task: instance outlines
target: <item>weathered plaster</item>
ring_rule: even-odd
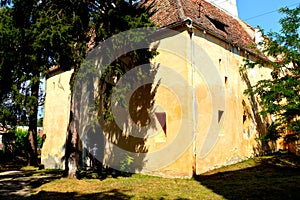
[[[193,29],[193,36],[185,27],[179,29],[178,34],[160,40],[158,48],[159,54],[151,61],[159,67],[155,79],[161,81],[161,85],[159,86],[155,95],[155,105],[160,112],[166,112],[167,133],[159,132],[153,127],[147,131],[155,134],[145,142],[144,146],[148,154],[162,149],[172,143],[182,125],[187,133],[195,132],[195,139],[185,151],[168,165],[153,171],[148,170],[156,162],[147,160],[147,156],[140,158],[144,165],[138,172],[171,177],[191,177],[195,173],[200,174],[209,170],[226,165],[235,163],[252,156],[255,154],[257,131],[256,122],[253,118],[253,111],[251,102],[243,93],[247,86],[242,79],[239,72],[240,68],[243,64],[245,53],[236,47],[199,29]],[[69,80],[71,75],[70,71],[53,76],[47,80],[44,127],[47,138],[42,151],[42,160],[46,168],[63,168],[62,160],[63,156],[65,139],[69,116],[70,100]],[[215,145],[203,156],[199,156],[210,127],[215,106],[222,106],[222,98],[213,105],[212,98],[217,98],[223,87],[225,91],[225,107],[219,120],[222,126],[218,133],[218,139]],[[209,89],[207,82],[210,78],[204,73],[193,73],[193,67],[197,70],[208,65],[216,69],[217,75],[223,80],[221,85],[214,85]],[[163,83],[173,80],[163,68],[168,67],[182,76],[185,81],[174,86],[175,92]],[[249,80],[253,83],[263,77],[269,69],[263,69],[249,73]],[[112,140],[118,140],[117,135],[104,134]],[[193,44],[201,47],[203,51],[193,51]],[[187,118],[190,124],[180,124],[181,118]],[[110,159],[110,151],[106,151],[105,159]],[[179,57],[172,52],[179,52],[184,57]],[[195,93],[195,104],[193,104],[193,86]],[[114,127],[110,128],[104,131],[118,130]],[[245,109],[250,114],[245,118]],[[59,88],[59,82],[64,88]],[[168,158],[167,154],[160,156]],[[204,59],[195,59],[199,56]],[[119,145],[126,144],[120,141]],[[177,51],[165,51],[175,49]]]
[[[45,168],[51,168],[60,169],[64,168],[64,163],[63,159],[65,152],[65,144],[67,129],[68,121],[69,123],[70,105],[71,93],[69,85],[70,78],[73,70],[71,70],[66,72],[58,74],[54,76],[47,79],[46,86],[46,95],[44,109],[44,117],[43,126],[44,134],[46,134],[46,139],[43,145],[41,159],[42,164],[44,164]]]

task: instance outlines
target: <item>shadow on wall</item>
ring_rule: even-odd
[[[107,78],[101,80],[99,86],[98,99],[99,105],[98,109],[99,123],[101,126],[103,133],[109,144],[102,144],[106,147],[102,149],[103,163],[126,172],[138,172],[142,170],[146,162],[145,155],[148,151],[146,144],[147,140],[147,130],[155,129],[158,125],[152,122],[151,116],[154,116],[155,110],[153,106],[155,102],[154,98],[160,83],[153,83],[159,66],[150,65],[150,68],[146,67],[139,67],[137,71],[140,77],[137,77],[129,82],[130,86],[126,88],[120,88],[116,89],[115,85],[107,81]],[[131,55],[126,55],[116,62],[121,62],[125,73],[130,70],[130,66],[139,66],[141,61],[131,60],[126,59]],[[121,109],[128,111],[128,113],[123,113],[119,115],[119,113],[113,115],[112,110],[113,106],[116,106],[117,112]],[[111,105],[111,94],[113,90],[117,99],[117,105]],[[128,102],[123,95],[129,92],[133,92]],[[149,54],[145,57],[151,58],[151,52],[139,52],[142,54]],[[143,85],[142,80],[146,78],[151,83]],[[116,121],[116,117],[123,118],[118,122]],[[120,75],[117,80],[121,79]]]
[[[256,124],[256,128],[258,135],[257,139],[262,137],[263,136],[267,133],[268,126],[270,121],[267,116],[263,116],[260,114],[259,103],[258,97],[256,96],[252,93],[249,94],[249,100],[251,107],[251,111],[250,111],[246,109],[243,101],[243,106],[246,113],[247,117],[251,118]],[[259,155],[257,156],[269,154],[276,151],[276,141],[271,141],[257,140],[257,145],[253,148],[255,155]],[[250,80],[248,76],[247,70],[242,69],[241,71],[240,69],[240,74],[248,89],[252,89]]]
[[[81,66],[75,66],[70,82],[72,93],[70,115],[65,146],[64,144],[65,154],[60,161],[65,163],[66,174],[68,171],[68,176],[74,176],[77,166],[84,168],[87,159],[90,166],[95,167],[93,148],[96,149],[96,153],[98,157],[105,157],[107,149],[112,153],[110,157],[115,160],[118,160],[117,155],[113,155],[114,147],[129,148],[130,152],[135,152],[136,158],[126,158],[122,163],[126,169],[133,160],[143,162],[143,158],[142,153],[148,152],[145,146],[146,138],[140,137],[133,139],[127,135],[122,134],[125,131],[120,129],[126,128],[126,132],[130,131],[130,124],[124,121],[124,126],[117,126],[112,117],[110,107],[110,103],[112,91],[115,86],[115,81],[119,80],[123,74],[132,69],[145,63],[150,63],[150,59],[156,55],[155,47],[150,50],[150,44],[154,41],[148,41],[143,38],[146,34],[134,33],[128,35],[116,34],[124,38],[111,39],[112,45],[105,46],[105,41],[109,41],[109,38],[103,42],[103,37],[90,38],[96,43],[101,42],[104,48],[95,48],[91,51]],[[156,92],[156,85],[142,86],[142,96],[138,97],[140,94],[134,96],[130,103],[130,107],[138,106],[142,107],[141,111],[133,114],[139,117],[140,125],[147,123],[147,117],[143,118],[137,115],[142,115],[141,112],[147,111],[149,113],[153,112],[149,107],[154,104],[153,99]],[[106,67],[105,61],[111,59],[115,61],[109,64],[107,70],[99,74],[98,64],[95,68],[95,60],[89,60],[91,54],[96,52],[95,58],[103,61]],[[142,46],[147,48],[132,51],[120,56],[117,54],[127,48],[126,46],[136,42],[142,43]],[[147,3],[142,1],[139,6],[135,7],[137,15],[147,12],[150,16],[154,14],[155,10],[150,12],[152,5],[148,5],[146,10],[143,5]],[[156,72],[155,67],[151,67],[151,71],[145,72],[149,77],[154,79]],[[96,103],[90,107],[86,106],[91,99],[97,97],[98,99]],[[103,139],[107,139],[114,144],[110,148]],[[93,118],[96,124],[91,124],[89,120],[85,121],[85,118]],[[119,31],[126,30],[126,23],[123,28],[121,25]],[[96,81],[88,77],[100,79],[96,86]],[[75,84],[79,83],[86,83],[86,86]],[[80,138],[82,133],[88,138]],[[104,159],[96,159],[102,163]],[[87,89],[90,93],[85,96]],[[97,111],[97,116],[93,112]],[[101,53],[97,54],[98,49]],[[100,77],[104,74],[106,76]]]
[[[82,169],[87,165],[98,171],[102,169],[103,164],[105,168],[111,167],[120,171],[129,172],[136,172],[141,171],[146,161],[144,159],[148,150],[146,146],[147,136],[147,130],[143,127],[148,126],[147,129],[156,128],[156,124],[151,122],[150,116],[154,116],[154,98],[160,83],[154,81],[158,70],[159,66],[150,64],[150,59],[157,55],[156,51],[158,44],[150,49],[150,44],[154,41],[141,40],[142,46],[146,46],[149,48],[135,50],[125,53],[117,58],[104,70],[99,73],[93,69],[93,60],[91,63],[87,62],[87,67],[81,72],[85,78],[94,76],[96,81],[79,80],[87,82],[86,86],[79,85],[79,93],[75,92],[73,105],[75,112],[71,114],[69,129],[69,133],[67,138],[66,153],[62,160],[68,161],[68,167],[66,164],[66,169],[76,169],[72,166],[79,164]],[[116,87],[119,80],[125,76],[122,76],[133,69],[135,69],[135,75],[125,82],[125,87]],[[112,112],[113,106],[118,106],[117,110],[118,112],[121,108],[129,112],[121,116]],[[111,103],[113,93],[116,99],[116,105]],[[94,57],[100,56],[102,60],[109,59],[101,54]],[[131,94],[130,99],[125,98],[127,93]],[[116,122],[116,118],[121,119],[121,124]],[[109,58],[111,52],[105,52]],[[147,83],[142,82],[147,78]],[[77,121],[72,119],[73,116]],[[92,63],[92,67],[88,66]],[[94,103],[91,106],[90,102]],[[76,155],[71,152],[76,152]]]

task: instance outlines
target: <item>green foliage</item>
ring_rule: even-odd
[[[49,68],[55,65],[59,66],[63,70],[68,70],[73,68],[75,72],[70,83],[71,89],[80,66],[86,55],[96,45],[111,36],[120,32],[133,28],[153,26],[148,17],[144,9],[138,8],[132,5],[132,1],[120,0],[110,0],[104,1],[90,0],[84,1],[62,0],[51,0],[47,1],[33,0],[29,1],[19,0],[1,0],[0,21],[0,96],[1,103],[0,111],[6,113],[5,116],[14,116],[14,124],[22,122],[28,124],[31,130],[35,130],[37,123],[37,108],[40,102],[38,102],[40,96],[38,88],[40,78],[47,75]],[[113,65],[112,72],[119,76],[126,72],[124,63],[116,61]],[[35,141],[29,141],[34,149],[30,151],[32,153],[31,158],[35,157],[36,152]],[[131,38],[137,42],[143,40],[143,36],[137,34]],[[109,119],[111,113],[107,110],[103,112]],[[111,92],[107,90],[106,96],[108,101]],[[135,53],[131,53],[135,61],[137,57]],[[2,121],[8,121],[9,118],[5,117]],[[149,57],[146,52],[143,57]],[[71,113],[77,113],[73,109]],[[29,131],[30,135],[35,132]],[[86,71],[87,74],[92,72]]]
[[[10,1],[1,1],[0,20],[0,96],[1,103],[0,110],[6,114],[0,119],[3,124],[28,124],[31,130],[36,129],[37,123],[37,108],[39,104],[39,83],[41,76],[44,76],[47,70],[54,65],[58,65],[63,69],[70,69],[82,61],[84,57],[86,48],[88,27],[88,15],[86,2],[80,1],[43,1],[35,0],[31,1],[15,0]],[[30,141],[32,149],[31,152],[32,163],[36,163],[36,141]],[[29,131],[34,134],[33,137],[35,137],[34,131]],[[10,118],[6,116],[14,116]]]
[[[26,144],[28,133],[28,131],[27,130],[17,129],[13,131],[15,136],[15,147],[17,151],[18,152],[19,152],[26,149]]]
[[[27,120],[31,113],[29,107],[38,105],[38,94],[33,96],[32,86],[39,81],[41,75],[45,74],[46,70],[55,65],[59,65],[61,69],[66,70],[72,68],[77,72],[78,68],[84,59],[87,52],[87,47],[88,41],[96,44],[113,35],[123,31],[133,28],[153,26],[144,10],[133,6],[131,1],[120,0],[100,1],[70,1],[72,0],[62,1],[53,0],[47,1],[30,1],[15,0],[11,1],[1,1],[2,6],[0,20],[0,32],[2,37],[0,37],[0,72],[6,76],[0,76],[0,95],[1,101],[5,97],[15,105],[10,108],[19,119],[17,121]],[[134,40],[142,40],[143,36],[135,35]],[[29,84],[24,85],[24,81],[30,81]],[[117,72],[117,67],[113,70]],[[122,70],[118,70],[120,75]],[[94,31],[95,36],[91,35]]]
[[[41,147],[43,140],[42,142],[42,138],[38,133],[37,135],[37,141],[38,147]]]
[[[124,159],[120,161],[120,170],[123,172],[129,172],[130,170],[130,166],[131,164],[134,160],[134,158],[129,155],[126,155]]]
[[[17,78],[18,74],[14,69],[14,67],[18,61],[14,54],[18,52],[16,48],[20,37],[19,38],[20,33],[18,29],[14,27],[13,18],[13,14],[11,9],[6,8],[2,8],[0,11],[0,113],[1,111],[0,119],[0,123],[4,124],[15,125],[17,120],[18,115],[20,120],[25,117],[24,116],[18,104],[21,100],[20,96],[14,94],[19,93],[17,89],[20,84],[22,77]],[[11,103],[13,97],[14,99],[14,104]]]
[[[15,129],[13,129],[9,131],[9,133],[13,133],[15,141],[15,145],[14,147],[17,154],[21,155],[25,152],[27,143],[28,130],[23,130],[19,128]],[[42,139],[38,134],[37,137],[37,141],[38,145],[41,145],[42,143]]]
[[[254,61],[247,60],[245,66],[247,68],[261,67],[264,66],[272,69],[270,76],[272,78],[259,81],[258,83],[247,90],[246,93],[258,96],[263,110],[260,114],[265,115],[271,115],[274,119],[272,123],[268,128],[267,134],[260,139],[274,141],[281,137],[282,137],[287,141],[294,141],[299,139],[300,133],[300,41],[299,37],[300,29],[300,6],[293,9],[287,8],[283,8],[279,11],[286,15],[280,20],[281,30],[279,33],[272,32],[265,35],[265,40],[261,44],[264,48],[263,53],[273,59],[266,61]]]
[[[37,126],[39,127],[43,127],[43,118],[39,118],[37,122]]]

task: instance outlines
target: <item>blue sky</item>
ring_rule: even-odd
[[[278,11],[279,8],[289,6],[287,7],[294,8],[300,4],[300,0],[237,0],[237,4],[239,16],[239,18],[251,25],[251,26],[256,27],[259,25],[261,27],[267,32],[271,30],[274,31],[278,31],[280,30],[280,26],[278,22],[278,21],[282,16]]]

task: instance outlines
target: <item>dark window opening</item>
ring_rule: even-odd
[[[206,15],[206,16],[213,25],[218,29],[226,33],[227,33],[226,28],[227,27],[229,26],[221,22]]]
[[[218,110],[218,122],[219,124],[221,120],[224,113],[224,111],[222,110]]]
[[[225,77],[225,85],[227,85],[228,81],[228,77],[226,75]]]

